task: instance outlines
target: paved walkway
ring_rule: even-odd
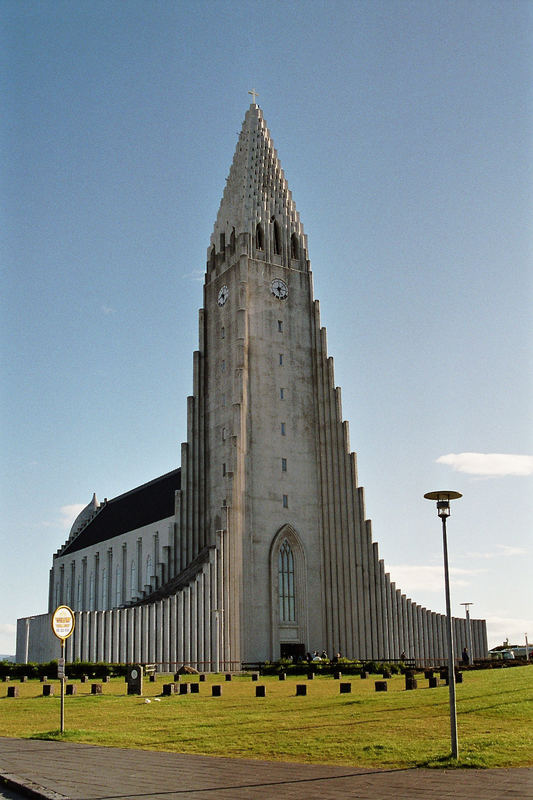
[[[48,800],[196,800],[335,800],[350,798],[361,800],[441,800],[459,797],[463,800],[503,800],[507,798],[522,800],[533,798],[533,768],[501,770],[449,770],[403,769],[386,771],[363,768],[336,767],[220,758],[100,747],[74,743],[0,738],[0,776],[8,780],[8,785],[28,796]]]

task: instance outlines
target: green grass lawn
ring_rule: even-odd
[[[429,682],[419,675],[417,691],[405,691],[402,675],[388,680],[388,693],[374,692],[374,675],[365,681],[357,677],[345,678],[352,683],[352,694],[339,694],[339,682],[328,676],[309,681],[296,676],[283,682],[274,677],[262,677],[258,683],[266,686],[266,698],[255,698],[255,683],[243,675],[225,683],[223,676],[209,676],[197,695],[161,697],[162,685],[172,678],[158,677],[156,683],[144,682],[144,697],[127,696],[124,679],[114,679],[103,687],[103,696],[91,696],[91,685],[74,681],[78,695],[65,698],[65,739],[99,745],[247,758],[389,768],[449,765],[450,741],[448,687],[426,688]],[[533,666],[464,673],[464,682],[457,687],[460,766],[489,767],[533,765]],[[13,682],[19,688],[20,698],[7,698],[7,683],[0,684],[0,736],[62,738],[58,732],[60,711],[59,684],[54,682],[55,697],[42,697],[42,685],[36,680],[24,684]],[[210,695],[212,683],[222,684],[222,696],[216,699]],[[307,697],[296,697],[296,683],[307,683]]]

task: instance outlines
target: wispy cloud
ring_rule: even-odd
[[[524,555],[528,552],[525,548],[513,546],[496,544],[497,549],[493,551],[479,552],[472,552],[466,553],[467,557],[472,558],[491,559],[496,558],[518,556]]]
[[[64,528],[69,529],[80,512],[84,509],[86,504],[72,504],[70,505],[66,505],[60,508],[61,520],[61,524]]]
[[[510,644],[521,645],[525,645],[525,635],[528,631],[528,640],[531,648],[533,641],[533,618],[523,618],[493,615],[486,615],[489,648],[502,644],[507,638]]]
[[[101,305],[101,309],[104,314],[109,315],[116,313],[116,309],[106,305]]]
[[[194,270],[186,274],[183,276],[187,279],[198,282],[202,282],[204,280],[205,272],[202,270]]]
[[[421,565],[397,564],[386,567],[392,581],[396,582],[396,587],[410,595],[418,591],[437,592],[441,593],[444,588],[444,574],[442,565]],[[450,568],[450,586],[463,587],[470,585],[471,578],[486,571],[482,568],[474,569]]]
[[[443,455],[436,459],[436,463],[445,464],[452,467],[453,471],[482,476],[525,476],[533,474],[533,456],[512,454],[482,453],[465,452],[465,453]]]
[[[0,623],[0,653],[7,655],[15,655],[16,626],[15,624],[7,623]]]

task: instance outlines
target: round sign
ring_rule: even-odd
[[[73,632],[75,624],[75,618],[74,613],[68,606],[62,605],[55,610],[53,614],[51,624],[53,632],[57,638],[64,640],[69,637]]]
[[[131,670],[130,675],[133,680],[137,679],[138,675],[138,672],[135,668]]]

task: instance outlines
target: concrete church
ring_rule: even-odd
[[[342,420],[341,403],[313,290],[306,236],[260,108],[253,101],[246,114],[207,253],[203,307],[199,313],[199,348],[193,359],[193,393],[187,404],[187,442],[181,446],[181,467],[113,499],[99,503],[95,496],[76,520],[64,545],[53,555],[47,614],[17,622],[17,660],[43,661],[57,657],[59,646],[50,629],[50,612],[63,603],[76,611],[76,631],[67,641],[67,659],[157,663],[164,671],[186,662],[202,670],[239,669],[242,664],[305,654],[314,648],[361,659],[418,658],[446,658],[445,617],[420,606],[405,596],[386,573],[365,514],[363,489],[358,486],[356,456],[350,452],[348,423]],[[485,621],[472,620],[473,655],[480,658],[488,652]],[[465,620],[454,620],[456,653],[467,643]]]

